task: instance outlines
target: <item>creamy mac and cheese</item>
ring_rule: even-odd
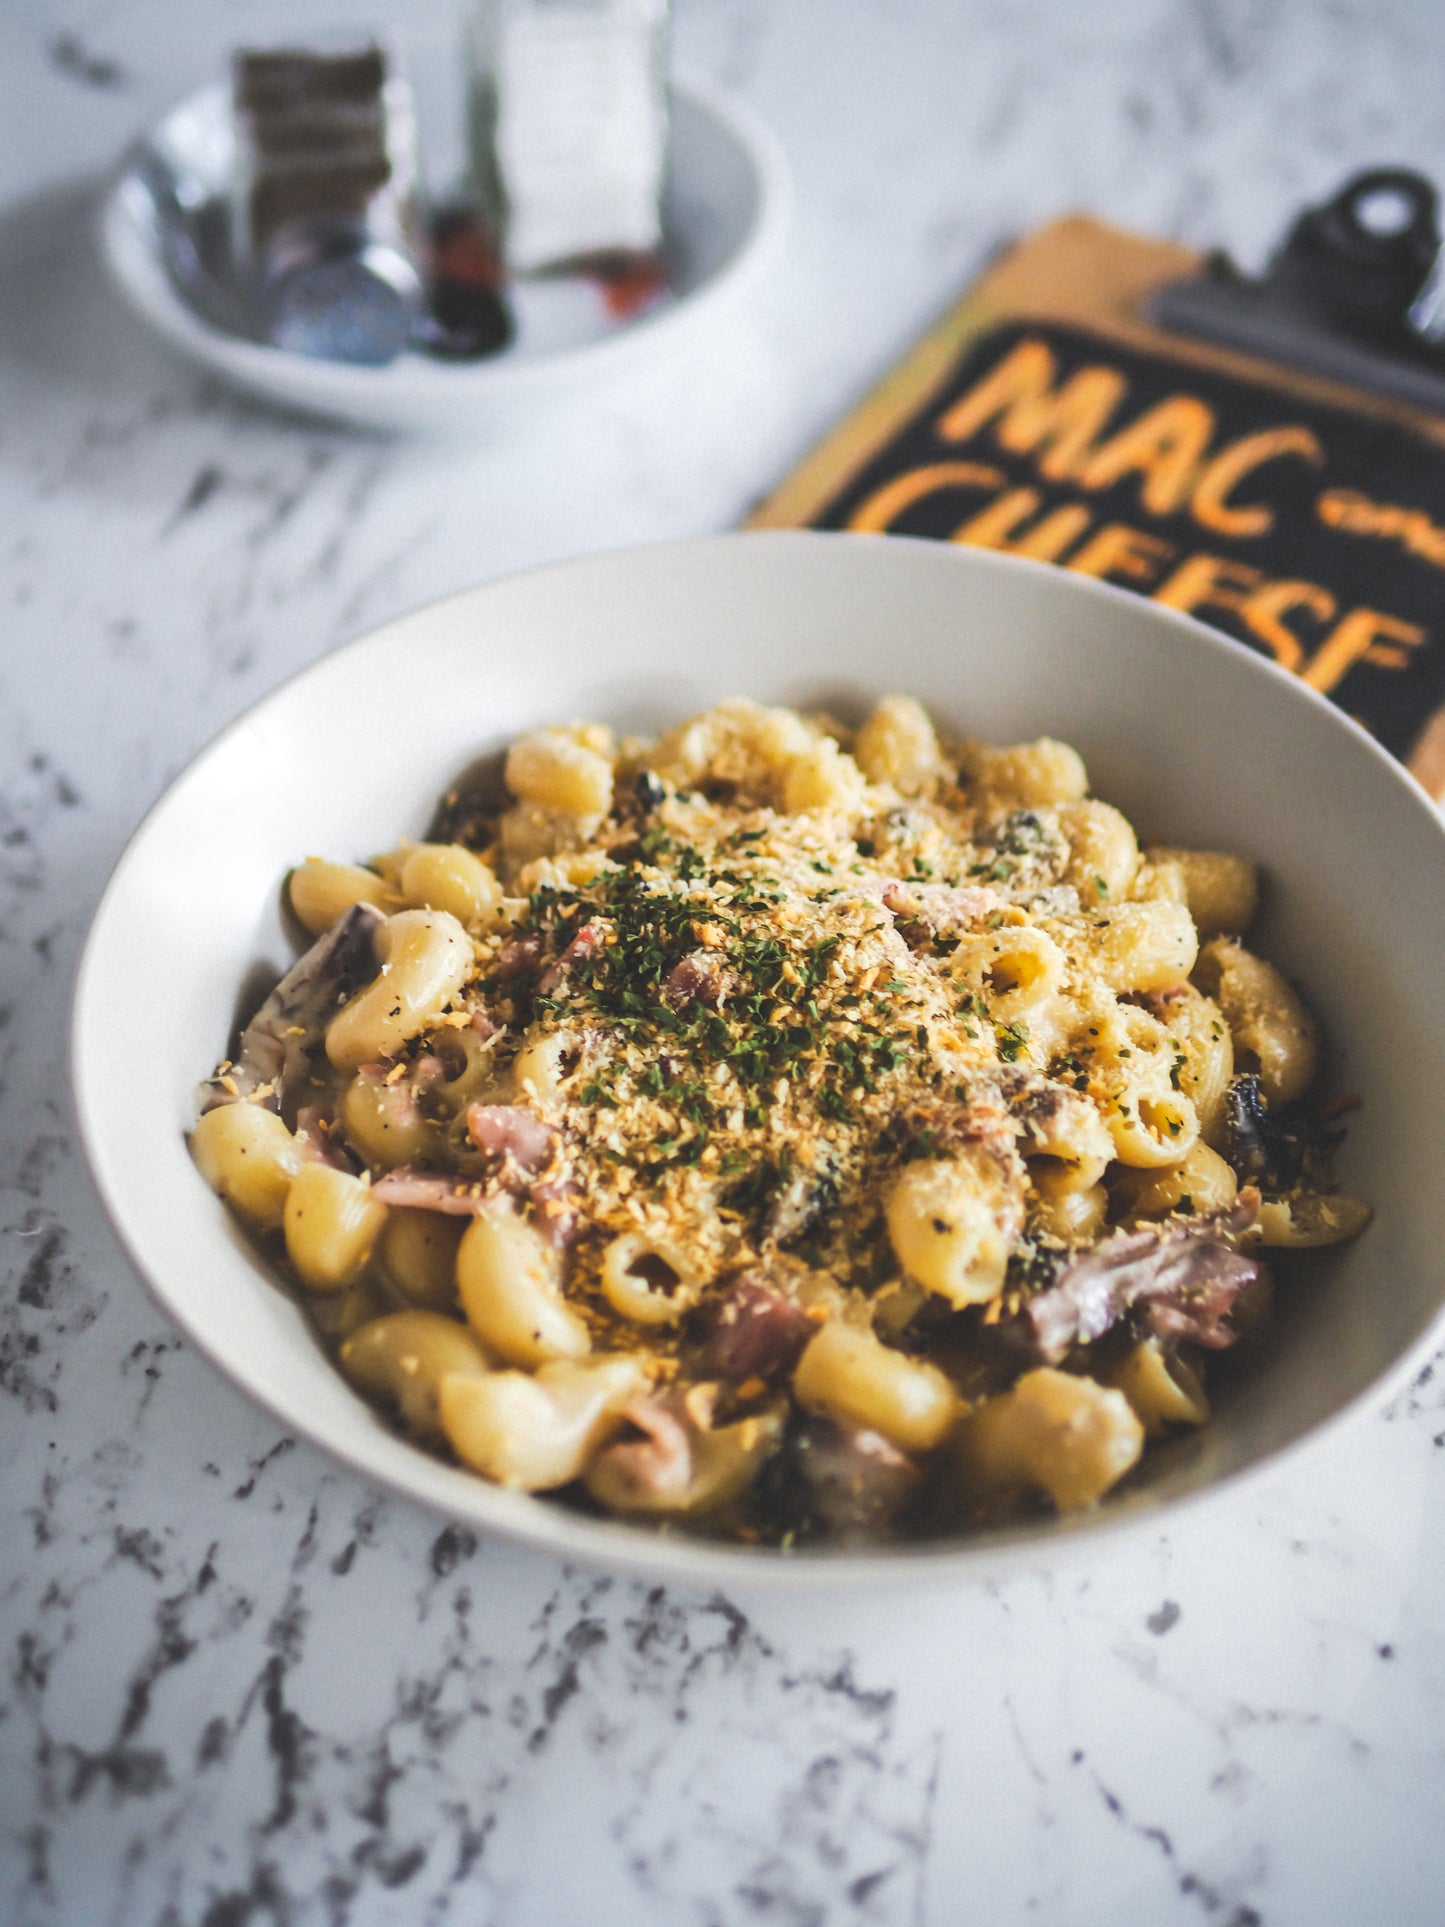
[[[540,729],[511,745],[500,779],[446,798],[431,837],[359,864],[309,857],[288,879],[289,904],[315,939],[206,1086],[191,1149],[207,1180],[287,1266],[346,1377],[412,1438],[490,1479],[604,1512],[778,1545],[948,1534],[1037,1507],[1090,1505],[1130,1472],[1155,1439],[1208,1421],[1205,1362],[1256,1326],[1268,1303],[1261,1248],[1321,1245],[1353,1235],[1369,1213],[1329,1183],[1331,1137],[1311,1099],[1319,1050],[1314,1022],[1290,982],[1243,944],[1256,904],[1256,873],[1244,856],[1144,844],[1121,812],[1092,796],[1080,756],[1048,738],[1014,747],[942,740],[918,702],[890,696],[854,732],[826,718],[728,701],[652,742],[617,742],[597,724]]]

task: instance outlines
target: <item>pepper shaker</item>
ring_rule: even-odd
[[[309,356],[373,365],[388,363],[409,345],[424,303],[414,120],[409,88],[392,74],[381,47],[371,42],[329,53],[294,50],[240,53],[234,62],[233,93],[238,142],[234,247],[260,336],[278,347]]]

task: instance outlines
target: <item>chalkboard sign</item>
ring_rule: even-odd
[[[1155,295],[1203,267],[1200,256],[1071,217],[1011,248],[751,516],[751,527],[807,526],[929,537],[1018,553],[1131,588],[1235,635],[1328,695],[1373,732],[1437,798],[1445,795],[1445,416],[1166,330],[1147,319]]]

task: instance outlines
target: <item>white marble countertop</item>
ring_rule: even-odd
[[[798,205],[789,249],[709,381],[672,367],[598,388],[560,419],[538,415],[442,450],[284,421],[176,362],[125,315],[94,261],[91,220],[101,173],[149,118],[217,71],[227,45],[338,18],[324,0],[14,0],[0,16],[0,584],[6,615],[0,711],[0,1509],[0,1920],[188,1927],[355,1927],[382,1922],[820,1927],[859,1922],[1225,1927],[1445,1919],[1445,1375],[1178,1527],[994,1585],[864,1599],[699,1598],[569,1571],[392,1501],[287,1436],[222,1383],[155,1310],[103,1222],[73,1138],[63,1080],[69,975],[99,890],[125,839],[162,786],[225,721],[295,668],[382,617],[487,576],[576,551],[729,526],[1010,233],[1072,206],[1258,262],[1295,207],[1363,163],[1399,159],[1445,180],[1445,10],[1438,0],[1122,0],[1102,18],[1065,0],[676,0],[678,62],[742,96],[777,129],[795,172]],[[457,78],[456,10],[412,0],[397,31],[427,91],[445,101]]]

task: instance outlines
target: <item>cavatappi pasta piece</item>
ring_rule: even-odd
[[[1199,947],[1191,918],[1185,906],[1162,900],[1089,908],[1074,928],[1074,943],[1066,945],[1101,984],[1118,995],[1171,991],[1186,981],[1194,967]]]
[[[435,1128],[418,1105],[416,1091],[406,1078],[390,1079],[380,1066],[369,1065],[349,1081],[337,1104],[337,1116],[347,1142],[371,1166],[387,1171],[402,1165],[426,1162],[436,1137]]]
[[[1099,1085],[1099,1101],[1113,1141],[1116,1159],[1127,1165],[1151,1168],[1177,1165],[1186,1156],[1198,1137],[1198,1119],[1192,1103],[1179,1086],[1176,1048],[1162,1024],[1148,1012],[1134,1005],[1120,1003],[1094,1027],[1093,1074]]]
[[[494,1093],[501,1083],[497,1063],[498,1033],[485,1034],[476,1028],[450,1029],[438,1044],[444,1073],[431,1087],[431,1105],[442,1113],[459,1116],[472,1103]]]
[[[1011,1389],[971,1410],[963,1419],[956,1434],[956,1455],[968,1488],[986,1501],[997,1500],[1022,1490],[1043,1490],[1061,1511],[1096,1503],[1140,1459],[1144,1428],[1123,1393],[1087,1378],[1045,1366],[1024,1374]]]
[[[852,756],[870,783],[890,785],[905,797],[920,796],[930,789],[943,773],[943,764],[936,733],[924,707],[912,697],[893,695],[882,698],[858,732]]]
[[[658,776],[688,791],[709,783],[732,785],[746,803],[782,803],[782,784],[790,763],[816,746],[820,733],[793,710],[770,708],[743,699],[726,701],[664,735],[656,745],[649,766]]]
[[[1233,1167],[1202,1141],[1195,1142],[1180,1163],[1160,1169],[1125,1169],[1115,1190],[1129,1220],[1162,1218],[1176,1211],[1206,1215],[1227,1210],[1234,1203],[1239,1185]]]
[[[533,864],[560,858],[579,841],[585,841],[594,834],[603,820],[602,815],[580,818],[567,812],[528,801],[520,801],[504,812],[499,820],[500,867],[503,878],[513,882]]]
[[[1310,1248],[1334,1244],[1354,1237],[1367,1225],[1372,1214],[1369,1208],[1357,1199],[1342,1195],[1303,1194],[1286,1198],[1266,1200],[1261,1206],[1258,1223],[1260,1244],[1280,1248]]]
[[[846,1313],[851,1301],[848,1291],[829,1273],[802,1267],[790,1280],[791,1295],[812,1320],[820,1324]]]
[[[1188,849],[1175,846],[1150,845],[1149,855],[1152,862],[1176,866],[1182,880],[1187,906],[1201,938],[1242,935],[1252,922],[1258,906],[1259,886],[1257,868],[1247,857],[1227,852]]]
[[[996,1297],[1004,1282],[1010,1246],[1020,1227],[1023,1213],[1020,1190],[998,1160],[979,1147],[963,1147],[954,1157],[915,1161],[905,1166],[888,1195],[886,1210],[888,1231],[895,1254],[907,1275],[957,1308]]]
[[[1141,860],[1136,870],[1128,893],[1131,900],[1143,902],[1156,901],[1168,901],[1187,906],[1187,891],[1183,871],[1179,864],[1171,861],[1157,860],[1146,855]]]
[[[385,880],[377,871],[358,865],[309,857],[290,873],[286,888],[291,907],[307,930],[316,936],[324,933],[346,910],[363,901],[383,910],[395,907],[395,897]]]
[[[1061,1084],[1044,1086],[1036,1099],[1022,1108],[1020,1149],[1026,1156],[1048,1158],[1052,1190],[1059,1195],[1070,1190],[1082,1193],[1097,1185],[1115,1154],[1113,1136],[1098,1109],[1087,1097]]]
[[[408,1432],[425,1443],[438,1444],[445,1439],[438,1412],[438,1387],[442,1376],[481,1377],[489,1368],[488,1359],[472,1333],[456,1320],[433,1311],[415,1309],[385,1315],[361,1326],[340,1346],[339,1361],[348,1379],[367,1399],[395,1408]]]
[[[1199,1376],[1182,1357],[1165,1351],[1153,1337],[1138,1341],[1106,1375],[1106,1382],[1124,1394],[1148,1437],[1159,1437],[1172,1426],[1199,1427],[1207,1422],[1211,1412]]]
[[[369,1269],[355,1282],[338,1291],[309,1294],[306,1302],[308,1315],[319,1332],[334,1345],[342,1343],[365,1325],[394,1311],[395,1304]]]
[[[1098,1182],[1083,1190],[1068,1185],[1060,1186],[1056,1168],[1034,1166],[1031,1172],[1036,1197],[1030,1215],[1030,1225],[1038,1232],[1071,1245],[1093,1242],[1106,1228],[1109,1197],[1106,1187]]]
[[[1302,1095],[1313,1081],[1318,1061],[1318,1039],[1314,1021],[1298,994],[1276,968],[1231,939],[1219,938],[1206,945],[1200,954],[1195,982],[1215,999],[1231,1032],[1237,1067],[1248,1070],[1257,1066],[1263,1091],[1270,1104],[1286,1103]]]
[[[1120,901],[1130,890],[1141,859],[1136,835],[1126,816],[1109,804],[1090,798],[1062,804],[1056,814],[1069,846],[1069,854],[1061,880],[1075,887],[1086,910],[1104,901]]]
[[[1179,1088],[1193,1103],[1203,1139],[1217,1150],[1224,1134],[1228,1086],[1234,1074],[1233,1040],[1222,1011],[1215,1002],[1190,985],[1171,997],[1160,1020],[1178,1046],[1177,1079]]]
[[[990,1015],[998,1023],[1012,1024],[1035,1016],[1061,989],[1066,969],[1065,955],[1048,935],[1031,925],[1008,925],[960,938],[946,962],[951,976],[987,1002]]]
[[[1045,736],[1030,743],[1001,746],[972,742],[960,746],[959,774],[987,804],[1037,808],[1081,800],[1088,787],[1087,771],[1079,754],[1070,746]]]
[[[517,1091],[530,1101],[546,1103],[559,1097],[581,1069],[585,1056],[585,1038],[561,1029],[532,1037],[522,1045],[511,1065],[512,1081]]]
[[[460,1301],[468,1323],[486,1348],[507,1363],[532,1368],[559,1358],[576,1359],[590,1352],[591,1340],[586,1323],[562,1296],[560,1255],[524,1217],[502,1202],[478,1213],[464,1234],[457,1253],[456,1274]]]
[[[506,755],[505,784],[516,798],[549,811],[576,818],[600,817],[611,805],[613,782],[613,761],[598,748],[568,730],[549,728],[527,733],[517,740]]]
[[[1151,1084],[1124,1083],[1114,1100],[1108,1118],[1119,1162],[1136,1167],[1172,1166],[1191,1147],[1197,1136],[1197,1122],[1190,1101],[1178,1093],[1162,1090]]]
[[[888,1340],[899,1338],[931,1297],[926,1289],[911,1279],[896,1278],[884,1284],[873,1295],[871,1302],[873,1328],[881,1338]]]
[[[872,1428],[905,1451],[925,1451],[938,1446],[956,1417],[961,1403],[954,1385],[936,1365],[885,1346],[870,1328],[836,1318],[820,1328],[804,1349],[794,1374],[794,1393],[802,1406]]]
[[[866,791],[866,781],[855,761],[830,737],[822,736],[805,751],[789,759],[782,775],[782,807],[789,813],[828,811],[844,814],[854,813],[861,809]]]
[[[781,1407],[769,1410],[717,1429],[692,1427],[662,1410],[646,1414],[631,1405],[623,1413],[653,1435],[636,1446],[620,1439],[597,1453],[585,1476],[590,1495],[615,1513],[658,1517],[702,1517],[734,1504],[750,1488],[763,1463],[776,1446],[784,1422]],[[670,1426],[677,1436],[665,1436]]]
[[[354,1282],[364,1270],[387,1218],[387,1208],[372,1196],[369,1182],[329,1165],[315,1162],[304,1164],[293,1179],[286,1200],[283,1223],[287,1255],[303,1284],[313,1292],[337,1292]]]
[[[377,1248],[377,1256],[388,1283],[414,1309],[441,1312],[453,1311],[459,1305],[455,1260],[468,1220],[423,1209],[392,1205]]]
[[[526,915],[528,908],[527,900],[534,892],[545,888],[582,890],[621,868],[603,850],[563,850],[551,856],[541,857],[523,867],[514,878],[514,896],[502,898],[502,914],[507,921],[515,922]]]
[[[615,1311],[641,1325],[675,1324],[697,1301],[703,1284],[686,1257],[670,1240],[656,1240],[640,1232],[623,1234],[613,1239],[603,1255],[601,1278],[603,1292]]]
[[[600,1447],[621,1426],[623,1406],[647,1387],[647,1370],[636,1356],[604,1355],[584,1360],[556,1359],[531,1375],[511,1369],[478,1376],[447,1374],[439,1379],[438,1402],[441,1425],[450,1444],[462,1462],[503,1486],[528,1491],[552,1490],[582,1475]]]
[[[422,843],[410,846],[403,853],[398,875],[399,894],[408,907],[446,911],[467,927],[481,927],[501,915],[503,888],[493,869],[463,845]]]
[[[200,1116],[191,1134],[190,1149],[204,1180],[250,1224],[265,1231],[280,1227],[290,1186],[305,1160],[306,1152],[278,1114],[248,1101],[220,1105]]]
[[[326,1029],[326,1054],[335,1069],[355,1071],[363,1064],[390,1057],[439,1017],[471,972],[474,956],[471,941],[462,925],[447,912],[412,909],[389,917],[376,936],[376,950],[382,961],[379,975],[344,1006]]]

